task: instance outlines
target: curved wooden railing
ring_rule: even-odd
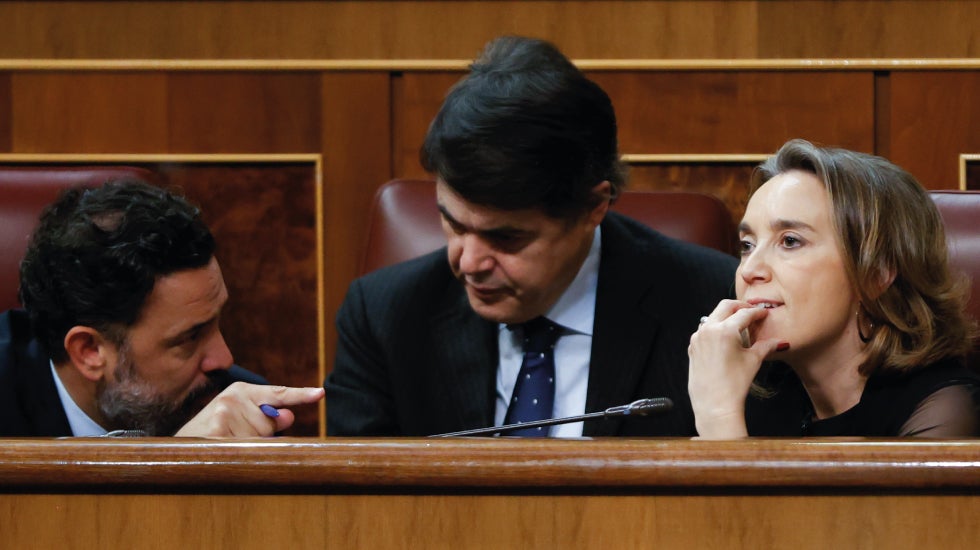
[[[974,490],[980,486],[980,441],[862,440],[757,440],[716,442],[668,439],[625,440],[411,439],[324,439],[213,440],[80,438],[59,440],[20,439],[0,440],[0,485],[12,491],[18,487],[141,486],[152,488],[221,487],[333,487],[578,488],[648,490],[660,488],[879,488],[936,491],[949,489]]]
[[[632,440],[396,439],[331,439],[203,440],[153,439],[0,440],[0,547],[9,548],[233,548],[243,550],[287,547],[324,549],[483,548],[942,548],[946,550],[975,548],[980,536],[980,441],[858,440],[757,440],[718,442],[665,439]]]

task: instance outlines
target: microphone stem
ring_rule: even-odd
[[[546,419],[513,424],[431,435],[428,437],[451,437],[500,434],[516,430],[571,423],[598,418],[606,418],[633,415],[644,416],[653,413],[660,413],[668,411],[672,408],[673,403],[669,398],[661,397],[637,400],[627,405],[612,407],[601,411],[575,416]]]
[[[532,421],[509,425],[475,429],[442,434],[432,435],[428,437],[451,437],[499,434],[521,429],[541,427],[575,422],[608,416],[606,411],[600,411],[571,417],[555,418]]]

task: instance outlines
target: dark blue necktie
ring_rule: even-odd
[[[555,378],[554,345],[561,332],[560,327],[544,317],[539,317],[523,324],[523,359],[509,407],[503,424],[509,424],[551,418],[555,391]],[[512,431],[507,434],[525,437],[547,437],[549,431],[548,427]]]

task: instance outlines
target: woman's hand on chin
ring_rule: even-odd
[[[752,343],[743,338],[750,326],[768,316],[767,309],[736,300],[723,300],[708,317],[703,318],[698,330],[692,335],[689,349],[689,379],[688,388],[695,417],[696,427],[700,437],[708,439],[726,439],[748,436],[744,415],[745,401],[752,383],[765,357],[777,349],[783,350],[788,348],[788,344],[778,339],[766,339]]]

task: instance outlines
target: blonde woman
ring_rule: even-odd
[[[753,179],[753,193],[740,226],[741,260],[735,279],[736,300],[723,300],[702,322],[689,347],[689,390],[701,438],[732,438],[750,435],[777,436],[896,436],[963,437],[979,435],[978,390],[980,379],[963,365],[963,358],[972,348],[975,328],[964,312],[965,285],[949,271],[943,222],[929,196],[910,174],[882,158],[840,149],[824,148],[793,139],[757,169]]]

